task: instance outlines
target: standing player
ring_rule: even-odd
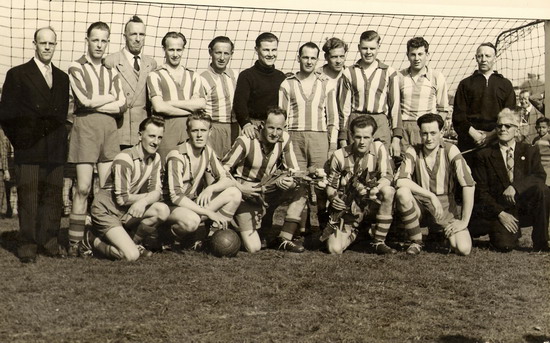
[[[83,238],[86,218],[88,193],[90,192],[95,162],[97,165],[100,188],[104,185],[109,174],[112,161],[120,151],[116,120],[126,110],[126,100],[122,87],[120,77],[116,70],[107,68],[102,61],[109,42],[110,30],[108,25],[102,22],[95,22],[88,27],[86,40],[87,46],[87,53],[69,66],[70,81],[75,100],[74,111],[75,116],[70,139],[68,162],[76,164],[76,170],[77,178],[69,224],[69,256],[76,256],[79,241]]]
[[[399,81],[401,109],[403,124],[402,151],[405,152],[408,146],[420,144],[421,140],[419,129],[416,121],[421,116],[428,113],[439,113],[445,121],[449,108],[446,80],[442,73],[427,66],[429,58],[429,43],[422,37],[416,37],[411,39],[407,43],[407,57],[411,66],[400,71],[399,76]]]
[[[458,147],[463,152],[478,147],[484,146],[496,137],[496,125],[498,113],[505,108],[514,109],[516,105],[516,98],[512,83],[494,70],[494,65],[496,61],[496,47],[491,43],[481,43],[476,51],[476,61],[479,67],[473,74],[460,82],[455,95],[453,111],[453,125],[458,135]],[[471,162],[473,155],[465,154],[466,161]]]
[[[348,135],[348,125],[355,117],[370,114],[375,120],[378,127],[373,138],[381,141],[393,156],[400,156],[400,140],[402,136],[402,123],[400,109],[399,76],[396,70],[378,60],[377,55],[379,51],[381,38],[376,31],[369,30],[362,33],[358,47],[361,57],[354,65],[344,69],[338,88],[338,97],[340,104],[340,132],[339,139],[342,146],[348,145],[346,140],[351,140],[351,135]]]
[[[367,207],[359,209],[363,213],[367,208],[372,209],[375,201],[380,202],[376,214],[376,226],[374,232],[374,239],[373,246],[377,254],[393,254],[397,252],[384,243],[392,221],[392,209],[395,190],[391,185],[392,175],[393,175],[389,157],[385,147],[381,142],[373,140],[377,130],[376,120],[371,116],[360,116],[353,119],[350,125],[350,131],[353,136],[353,143],[338,150],[331,156],[327,190],[327,195],[333,209],[337,211],[355,211],[343,200],[343,196],[349,196],[345,192],[345,180],[349,181],[349,176],[359,176],[366,170],[372,173],[379,173],[374,187],[370,189],[368,194],[370,203]],[[329,236],[327,242],[328,251],[332,254],[341,254],[355,239],[357,235],[356,230],[349,225],[345,225]]]
[[[185,142],[187,138],[186,121],[190,113],[200,109],[204,109],[206,103],[202,92],[200,75],[186,68],[180,63],[187,40],[184,35],[178,32],[169,32],[161,39],[165,55],[165,63],[156,70],[150,73],[147,79],[147,85],[154,113],[165,118],[165,135],[159,148],[159,154],[164,162],[167,154],[179,144]]]
[[[223,159],[224,167],[234,175],[238,182],[238,186],[243,195],[243,200],[236,213],[235,217],[243,244],[248,252],[260,251],[262,245],[258,232],[259,228],[271,229],[273,220],[273,215],[278,206],[286,200],[290,201],[286,214],[282,230],[277,239],[278,249],[299,253],[305,251],[302,245],[291,240],[299,225],[302,211],[305,205],[306,199],[302,188],[296,189],[296,184],[291,176],[283,174],[277,178],[278,171],[299,170],[298,165],[289,135],[284,129],[286,125],[286,112],[278,107],[268,108],[266,122],[260,126],[259,137],[253,138],[243,135],[238,137],[230,152]],[[273,178],[276,182],[270,186],[262,187],[264,180]]]
[[[345,42],[338,38],[334,37],[327,40],[323,46],[322,49],[324,53],[324,57],[327,63],[315,71],[326,76],[329,80],[329,89],[335,89],[345,67],[345,62],[348,46]]]
[[[469,255],[472,243],[467,226],[470,220],[474,201],[475,183],[471,174],[470,169],[456,146],[443,140],[444,121],[439,114],[425,114],[418,118],[417,122],[420,129],[421,144],[409,146],[405,152],[403,161],[398,172],[396,199],[397,209],[403,219],[403,223],[412,243],[407,250],[408,254],[416,255],[420,253],[423,246],[420,228],[420,219],[432,229],[443,231],[450,243],[452,250],[461,255]],[[462,208],[459,216],[455,198],[455,191],[457,184],[462,188]]]
[[[124,31],[125,47],[120,51],[106,57],[104,62],[107,67],[111,69],[116,69],[120,77],[123,91],[126,95],[127,104],[127,108],[119,122],[119,127],[118,132],[121,150],[137,144],[139,124],[146,118],[150,110],[146,92],[146,85],[147,75],[157,67],[156,61],[153,58],[142,53],[146,35],[146,27],[142,20],[138,16],[134,16],[125,24]]]
[[[212,133],[209,138],[209,143],[219,157],[222,157],[229,151],[239,132],[239,128],[234,115],[232,108],[236,82],[233,70],[228,65],[233,54],[234,46],[233,42],[227,37],[223,36],[218,36],[209,43],[209,53],[211,57],[211,62],[209,68],[201,73],[202,83],[206,100],[206,106],[205,111],[212,119]]]
[[[167,157],[165,185],[168,189],[169,201],[173,207],[167,222],[177,224],[172,226],[172,233],[181,240],[191,233],[195,232],[201,223],[206,219],[212,220],[212,228],[225,228],[233,216],[241,201],[241,192],[234,186],[235,182],[222,166],[216,154],[208,144],[209,139],[212,133],[212,118],[201,111],[197,111],[188,117],[187,126],[188,141],[180,145],[174,150],[170,151]]]
[[[285,74],[275,68],[274,64],[277,58],[278,48],[278,38],[273,34],[268,32],[264,32],[257,37],[255,43],[255,50],[259,58],[252,67],[240,72],[237,82],[233,107],[238,122],[241,127],[243,132],[248,138],[253,139],[257,136],[258,130],[257,125],[266,119],[266,111],[269,106],[278,106],[278,92],[280,85],[285,78]]]
[[[169,209],[165,204],[159,201],[161,194],[161,163],[160,156],[156,153],[164,131],[164,119],[154,116],[142,121],[139,126],[139,140],[138,144],[119,153],[115,158],[112,165],[112,172],[104,186],[98,192],[92,204],[91,213],[94,226],[94,233],[88,231],[86,237],[79,245],[79,252],[81,256],[92,256],[93,248],[110,258],[134,261],[148,252],[140,244],[142,239],[154,233],[158,225],[165,221],[169,214]]]
[[[318,61],[319,49],[315,43],[309,42],[304,44],[299,48],[298,59],[300,70],[297,74],[289,77],[281,84],[279,96],[280,107],[288,113],[287,122],[287,127],[300,170],[315,170],[323,168],[329,156],[337,149],[338,117],[335,90],[330,88],[329,79],[315,72],[315,67]],[[324,191],[318,190],[318,213],[321,226],[326,222],[323,215],[326,211]],[[304,213],[303,226],[306,218]]]

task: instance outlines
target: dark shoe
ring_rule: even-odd
[[[374,248],[376,253],[380,255],[392,254],[396,254],[397,252],[396,250],[388,246],[383,242],[377,242],[373,243],[373,248]]]
[[[291,241],[281,237],[277,237],[277,245],[278,245],[277,249],[295,253],[302,253],[306,250],[305,249],[300,243]]]
[[[67,258],[68,254],[66,248],[60,245],[55,246],[55,251],[52,251],[52,249],[40,248],[39,249],[39,253],[43,255],[48,257],[64,259]]]
[[[138,250],[140,254],[140,257],[145,257],[145,258],[153,256],[153,252],[152,252],[148,250],[142,245],[137,245]]]
[[[86,259],[89,258],[93,257],[93,250],[90,244],[84,239],[78,243],[77,251],[78,249],[78,256]]]
[[[23,257],[19,257],[20,262],[26,264],[36,263],[37,256],[25,256]]]
[[[67,251],[67,257],[71,258],[75,258],[79,256],[78,247],[79,249],[79,243],[69,243],[69,245]]]
[[[412,242],[408,248],[407,247],[406,253],[409,255],[417,255],[421,253],[423,246],[421,243],[416,242]]]

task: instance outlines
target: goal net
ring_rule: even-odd
[[[144,20],[147,26],[147,35],[144,52],[155,57],[160,64],[164,60],[160,42],[167,31],[180,31],[188,38],[188,44],[184,54],[184,63],[189,69],[202,70],[208,66],[207,45],[212,38],[218,35],[229,36],[235,43],[235,52],[230,66],[237,72],[251,66],[256,58],[253,49],[255,39],[260,32],[269,31],[275,33],[280,39],[277,68],[285,72],[297,71],[298,67],[296,59],[298,47],[304,42],[312,41],[321,46],[326,39],[334,36],[342,39],[350,45],[346,63],[350,65],[358,59],[357,44],[360,33],[370,28],[378,31],[382,38],[379,58],[398,70],[409,65],[405,56],[407,39],[422,35],[430,44],[431,66],[444,72],[452,95],[461,79],[471,74],[476,68],[474,53],[478,44],[488,41],[495,43],[501,32],[510,33],[499,38],[497,70],[518,85],[527,78],[527,73],[544,74],[544,25],[540,23],[529,25],[533,20],[424,16],[327,12],[311,10],[264,9],[223,6],[208,6],[153,2],[74,0],[3,0],[0,4],[0,82],[3,83],[7,70],[30,59],[33,55],[32,35],[36,28],[50,25],[56,29],[58,36],[58,45],[53,62],[66,71],[69,63],[82,55],[85,50],[84,40],[86,29],[90,23],[100,20],[110,24],[111,34],[109,52],[114,52],[122,48],[124,23],[135,13]],[[524,27],[512,34],[513,28]]]

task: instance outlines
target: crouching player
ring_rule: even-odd
[[[139,128],[139,144],[124,150],[117,155],[112,164],[111,172],[104,186],[99,190],[92,204],[91,211],[93,226],[93,231],[88,231],[84,240],[79,243],[79,252],[81,256],[91,256],[93,249],[112,259],[124,259],[130,261],[134,261],[144,254],[150,254],[140,244],[142,239],[156,232],[156,227],[167,219],[169,212],[168,206],[159,201],[161,194],[161,161],[157,150],[164,133],[164,119],[154,116],[141,121]]]
[[[168,188],[169,202],[172,206],[167,222],[172,224],[171,229],[173,235],[182,242],[198,229],[200,224],[209,218],[211,222],[210,233],[227,227],[241,201],[241,192],[236,188],[234,179],[226,172],[212,148],[207,145],[212,130],[212,118],[200,109],[189,116],[187,122],[188,141],[177,146],[177,149],[170,151],[167,156],[166,173],[166,180],[165,184]],[[194,247],[197,249],[202,247],[202,240],[197,240]]]
[[[299,170],[289,134],[284,130],[286,125],[286,111],[277,107],[272,107],[267,109],[266,121],[260,126],[260,133],[256,138],[252,139],[245,135],[238,137],[231,150],[223,159],[224,167],[237,179],[239,188],[243,195],[243,200],[236,213],[235,218],[242,241],[247,251],[256,252],[260,250],[262,245],[258,232],[259,228],[270,229],[272,225],[274,212],[279,205],[286,201],[290,202],[286,214],[282,230],[277,239],[277,249],[298,253],[304,252],[304,248],[300,243],[292,241],[295,232],[299,226],[302,211],[306,203],[305,189],[298,186],[290,174],[281,173],[281,170]]]
[[[356,229],[351,225],[349,213],[353,214],[356,224],[360,223],[364,212],[376,213],[376,225],[374,231],[374,238],[373,247],[378,254],[392,254],[397,252],[385,244],[385,240],[392,221],[392,208],[395,191],[391,184],[393,174],[387,150],[382,142],[372,140],[377,128],[376,122],[370,115],[356,117],[350,124],[350,131],[352,135],[353,143],[345,147],[335,151],[330,160],[330,169],[328,177],[327,196],[333,211],[344,211],[349,214],[343,216],[344,223],[327,238],[327,247],[330,254],[341,254],[355,239],[357,235]],[[366,178],[368,174],[376,175],[375,185],[368,190],[368,198],[367,202],[359,201],[347,201],[353,188],[362,183],[363,187],[369,183]]]
[[[444,122],[439,114],[426,114],[418,118],[417,123],[420,129],[421,141],[420,145],[411,146],[406,150],[403,162],[400,167],[396,186],[397,209],[402,218],[403,224],[412,242],[406,252],[413,255],[419,254],[423,248],[420,226],[420,220],[427,225],[430,229],[443,231],[453,250],[460,255],[467,255],[471,252],[472,241],[467,227],[472,213],[474,198],[475,184],[469,167],[456,146],[443,140],[443,132]],[[454,194],[457,182],[462,188],[462,209],[459,215],[455,201]]]

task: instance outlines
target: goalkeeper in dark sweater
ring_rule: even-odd
[[[278,106],[278,94],[279,88],[285,77],[284,73],[274,68],[274,64],[277,58],[278,38],[272,33],[266,32],[261,34],[257,37],[255,49],[258,56],[258,59],[253,66],[245,70],[240,73],[237,81],[234,99],[233,108],[238,122],[241,127],[243,132],[248,138],[253,139],[258,136],[258,124],[266,119],[266,109],[271,106]]]

